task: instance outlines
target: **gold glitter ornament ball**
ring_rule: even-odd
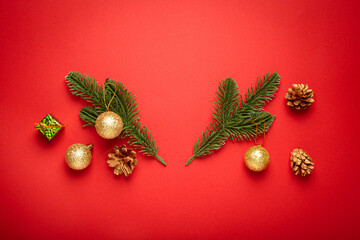
[[[270,157],[268,151],[260,145],[255,146],[251,147],[246,151],[246,153],[244,157],[245,164],[250,170],[258,172],[266,169],[269,163],[270,159]]]
[[[91,144],[87,145],[86,145],[78,143],[71,145],[66,151],[65,158],[67,165],[72,169],[76,170],[80,170],[84,169],[90,164],[92,156],[91,152],[92,146]]]
[[[120,116],[115,113],[111,111],[106,111],[98,116],[95,123],[95,127],[97,132],[102,138],[107,139],[113,139],[120,135],[121,132],[123,128],[123,122]]]

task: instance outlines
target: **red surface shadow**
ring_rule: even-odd
[[[247,170],[245,170],[247,177],[248,177],[255,181],[265,181],[268,175],[268,169],[263,170],[265,171],[256,172],[249,169],[245,166],[245,163],[243,167]],[[269,166],[268,167],[269,169]]]
[[[37,143],[37,146],[41,146],[43,149],[54,148],[58,147],[60,145],[64,138],[64,134],[65,128],[64,128],[57,133],[50,141],[40,132],[34,128],[34,134],[33,132],[34,137],[33,137],[35,142]]]
[[[91,174],[92,167],[92,163],[90,163],[88,167],[82,170],[74,170],[69,167],[64,160],[64,165],[63,163],[64,169],[64,170],[66,173],[67,177],[74,179],[83,178],[89,177],[87,176],[90,174]],[[93,159],[92,160],[93,162]]]

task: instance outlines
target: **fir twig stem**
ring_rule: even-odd
[[[192,155],[188,160],[185,165],[186,166],[190,164],[196,157],[195,155]]]
[[[167,165],[163,159],[158,155],[156,155],[155,158],[161,163],[165,166]]]

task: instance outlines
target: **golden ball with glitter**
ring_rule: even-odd
[[[251,147],[246,151],[246,153],[244,157],[245,164],[250,170],[258,172],[266,169],[269,163],[270,159],[270,157],[268,151],[260,145],[255,146]]]
[[[113,139],[119,136],[123,128],[123,122],[120,116],[117,114],[111,111],[106,111],[98,116],[95,123],[95,127],[97,132],[102,138],[107,139]]]
[[[91,144],[87,145],[86,145],[78,143],[71,145],[66,151],[65,155],[65,159],[68,166],[72,169],[76,170],[80,170],[84,169],[90,164],[92,156],[91,152],[92,146]]]

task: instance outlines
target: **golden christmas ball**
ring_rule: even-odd
[[[84,169],[90,164],[92,156],[91,152],[92,146],[91,144],[87,145],[86,145],[78,143],[71,145],[66,151],[65,158],[67,165],[72,169],[76,170],[80,170]]]
[[[123,128],[123,122],[120,116],[117,114],[111,111],[106,111],[98,116],[95,123],[95,127],[97,132],[102,138],[107,139],[113,139],[119,136]]]
[[[246,153],[244,157],[245,164],[250,170],[258,172],[266,169],[269,163],[270,159],[268,151],[260,145],[255,146],[251,147],[246,151]]]

